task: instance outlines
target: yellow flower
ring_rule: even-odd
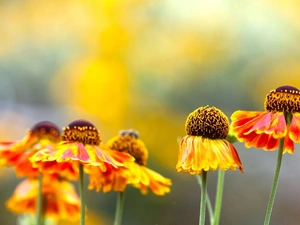
[[[176,166],[177,172],[188,172],[191,174],[201,174],[203,170],[205,171],[218,169],[225,170],[239,168],[241,172],[243,172],[243,168],[237,152],[233,145],[229,142],[226,139],[229,129],[229,121],[225,114],[220,110],[214,107],[205,106],[197,109],[190,113],[186,120],[185,127],[187,135],[181,140],[179,147],[178,161]]]
[[[4,166],[14,166],[17,176],[21,177],[25,176],[33,178],[38,176],[38,169],[33,167],[32,162],[28,159],[33,155],[40,149],[52,149],[56,146],[60,139],[60,130],[56,125],[51,122],[47,121],[42,121],[33,126],[27,133],[27,134],[21,141],[9,142],[0,142],[0,164]]]
[[[57,220],[61,219],[68,220],[78,220],[79,218],[80,201],[78,196],[73,185],[66,181],[61,181],[54,177],[43,176],[43,183],[42,190],[44,206],[43,212],[45,217],[49,217]],[[16,188],[13,195],[6,203],[7,208],[13,212],[18,214],[22,213],[35,213],[36,209],[36,203],[38,192],[38,181],[35,179],[24,179]]]
[[[140,189],[143,194],[147,194],[149,187],[156,195],[163,195],[171,191],[170,190],[171,180],[146,167],[146,163],[148,158],[148,151],[144,143],[140,140],[138,135],[136,131],[132,130],[121,131],[118,136],[114,137],[107,142],[108,147],[116,152],[128,153],[135,158],[135,162],[126,161],[124,167],[120,167],[117,171],[115,169],[100,173],[96,173],[94,172],[90,173],[90,183],[89,188],[91,189],[96,188],[96,190],[101,190],[102,187],[104,191],[114,190],[117,191],[124,191],[127,185],[127,184],[131,184],[135,187]]]

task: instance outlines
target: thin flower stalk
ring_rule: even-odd
[[[122,219],[124,207],[125,193],[123,192],[119,192],[117,202],[115,217],[114,221],[114,225],[121,225],[122,221]]]
[[[219,225],[221,210],[222,203],[223,193],[224,186],[225,172],[221,170],[219,170],[218,173],[218,179],[216,195],[215,206],[214,214],[213,225]]]
[[[36,214],[36,224],[38,225],[42,225],[43,217],[42,213],[43,211],[43,192],[42,194],[43,183],[42,178],[43,180],[43,175],[40,171],[39,173],[38,180],[38,192],[37,197]]]
[[[83,164],[79,164],[79,186],[80,202],[80,225],[85,225],[85,207],[84,190],[84,177]]]
[[[280,171],[282,159],[283,154],[284,142],[284,138],[282,138],[281,140],[280,138],[279,149],[278,148],[277,162],[274,177],[271,190],[268,204],[267,208],[266,217],[265,215],[264,225],[269,225],[272,213],[274,203],[277,189],[278,185]]]
[[[203,225],[205,224],[205,220],[206,204],[207,188],[207,171],[203,171],[202,174],[202,185],[201,194],[200,207],[199,224],[199,225]]]
[[[211,225],[213,224],[214,217],[214,213],[211,202],[208,192],[206,194],[206,201],[207,209],[209,214],[210,222]],[[202,189],[202,180],[201,176],[197,175],[195,176],[198,182],[201,189]]]

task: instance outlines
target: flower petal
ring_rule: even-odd
[[[300,143],[300,113],[293,113],[293,115],[291,123],[289,127],[289,136],[291,140],[297,143]]]
[[[264,132],[268,134],[272,134],[272,135],[275,139],[279,139],[285,137],[287,133],[287,127],[285,119],[284,114],[283,112],[279,112],[277,113],[273,113],[272,116],[270,127],[265,131]]]
[[[287,128],[284,116],[284,114],[280,112],[276,113],[268,112],[255,112],[241,111],[237,111],[230,117],[234,120],[230,128],[231,132],[235,134],[237,138],[241,142],[245,142],[245,146],[248,148],[252,147],[261,148],[265,150],[274,150],[278,147],[279,139],[285,137],[287,134]]]
[[[253,121],[252,119],[252,122],[255,122],[252,127],[247,133],[249,133],[255,131],[255,133],[259,134],[263,133],[270,128],[271,123],[272,115],[271,113],[265,113],[267,114],[262,114]]]
[[[167,178],[164,177],[158,173],[144,166],[139,165],[135,163],[134,163],[137,169],[136,170],[136,171],[139,170],[141,175],[142,174],[143,174],[142,177],[148,177],[149,182],[146,184],[142,182],[133,183],[133,186],[140,189],[141,193],[143,194],[147,194],[148,192],[148,188],[151,189],[154,194],[162,196],[163,195],[170,192],[170,187],[172,184],[171,180]]]
[[[287,135],[284,140],[284,146],[283,153],[289,152],[287,153],[293,154],[294,152],[294,142],[290,139],[289,135]]]
[[[219,139],[210,139],[197,136],[190,136],[186,135],[182,140],[180,144],[179,149],[178,161],[176,166],[177,172],[188,172],[192,174],[201,174],[204,169],[206,171],[211,170],[215,170],[218,168],[224,170],[230,169],[235,170],[237,166],[243,172],[242,164],[235,149],[232,144],[225,140]]]

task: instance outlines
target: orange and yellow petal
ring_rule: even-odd
[[[235,111],[231,116],[231,119],[232,123],[231,129],[233,128],[238,131],[240,130],[240,128],[244,129],[248,128],[249,129],[259,120],[263,117],[264,117],[266,113],[265,112],[253,111],[247,111],[237,110],[239,111]]]
[[[126,188],[126,186],[129,182],[131,178],[131,174],[129,170],[127,168],[123,167],[118,167],[118,169],[117,169],[109,164],[108,163],[106,171],[103,172],[99,167],[94,166],[90,166],[87,172],[88,174],[89,172],[89,179],[90,183],[89,184],[88,189],[91,190],[95,189],[98,192],[102,190],[105,193],[112,191],[116,191],[123,192]]]
[[[105,150],[106,154],[108,154],[111,158],[114,161],[112,162],[118,166],[123,166],[127,163],[130,162],[134,162],[135,160],[135,158],[129,154],[127,153],[114,150],[109,149],[106,145],[101,145],[101,149]]]
[[[212,139],[204,138],[200,136],[193,136],[187,135],[180,141],[178,160],[176,167],[178,172],[188,172],[192,174],[201,174],[204,169],[206,171],[211,170],[215,170],[217,169],[226,170],[230,169],[235,171],[237,167],[243,173],[243,168],[237,152],[233,145],[227,141],[222,139]]]
[[[135,179],[132,183],[133,187],[140,189],[141,193],[144,194],[148,194],[148,189],[149,189],[155,194],[161,196],[166,194],[170,192],[170,187],[172,183],[170,179],[164,177],[158,173],[144,166],[139,165],[135,163],[132,163],[131,166],[132,166],[131,170],[136,172],[136,176],[140,179],[139,180]]]
[[[120,152],[116,152],[107,148],[106,146],[102,145],[97,146],[93,145],[85,145],[81,143],[77,142],[62,142],[57,148],[54,154],[52,154],[46,159],[43,161],[56,161],[60,163],[63,162],[72,162],[77,164],[78,162],[87,166],[98,166],[102,171],[106,171],[106,165],[110,165],[116,168],[123,165],[123,161],[132,161],[135,159],[129,155],[125,153]]]
[[[3,166],[11,166],[15,165],[23,153],[23,151],[19,151],[13,148],[18,143],[16,142],[1,142],[0,145],[0,165]]]
[[[16,176],[21,177],[26,176],[30,178],[36,178],[39,171],[35,168],[32,167],[32,162],[28,159],[40,149],[45,148],[52,148],[57,144],[46,138],[41,138],[29,132],[21,141],[11,142],[4,142],[0,143],[0,164],[7,166],[15,166]]]
[[[245,146],[248,148],[252,147],[261,148],[268,150],[274,150],[278,147],[279,143],[279,139],[287,136],[288,132],[288,128],[285,121],[284,112],[271,113],[273,112],[260,112],[242,111],[240,110],[233,113],[231,117],[232,123],[230,129],[232,133],[236,135],[237,139],[241,142],[245,142]],[[285,145],[284,152],[292,152],[291,143]]]
[[[164,195],[170,192],[171,180],[144,166],[139,165],[133,162],[128,162],[125,167],[118,167],[118,169],[111,166],[104,172],[97,167],[89,167],[90,180],[89,189],[96,189],[97,192],[101,190],[105,193],[111,191],[124,191],[129,183],[135,187],[140,189],[142,194],[148,194],[148,189],[152,190],[154,194],[159,195]]]
[[[104,171],[99,167],[93,166],[89,166],[84,169],[90,176],[90,183],[88,188],[91,190],[94,189],[97,191],[102,191],[106,193],[110,191],[124,191],[128,183],[137,182],[139,178],[136,175],[136,171],[130,170],[129,164],[135,164],[133,157],[126,153],[116,151],[112,150],[107,150],[107,154],[111,156],[114,161],[114,163],[118,165],[118,169],[109,164],[106,164],[106,170]]]
[[[69,180],[77,180],[79,176],[78,166],[73,163],[69,162],[63,162],[59,163],[55,160],[51,161],[46,160],[53,154],[55,154],[55,149],[42,149],[34,154],[30,159],[31,162],[33,167],[38,169],[39,172],[50,174],[56,174],[61,178],[63,178]]]
[[[20,141],[16,142],[16,143],[13,147],[14,150],[17,151],[37,150],[44,148],[45,148],[50,145],[51,146],[56,145],[57,143],[50,140],[46,137],[43,138],[39,137],[36,135],[29,131],[28,131],[26,136]]]
[[[32,167],[32,163],[28,159],[36,152],[32,150],[30,151],[29,151],[17,149],[14,147],[20,143],[9,144],[1,143],[0,157],[0,161],[1,165],[10,166],[14,166],[16,173],[17,176],[20,177],[27,176],[31,178],[37,177],[38,173],[38,170]],[[10,147],[9,149],[5,149],[5,146]]]
[[[99,148],[97,146],[91,145],[85,145],[81,143],[77,142],[63,142],[57,146],[56,152],[47,159],[47,161],[51,161],[55,160],[58,162],[72,162],[79,163],[87,165],[98,166],[103,170],[105,171],[106,169],[105,163],[111,164],[116,167],[117,167],[112,161],[108,154],[107,154]]]
[[[231,117],[232,123],[230,128],[232,133],[233,133],[238,137],[236,138],[241,138],[242,135],[246,135],[254,132],[257,134],[263,134],[263,133],[271,135],[277,139],[286,136],[287,128],[283,112],[272,113],[270,112],[242,111],[240,110],[233,113]]]
[[[22,139],[21,143],[17,146],[18,150],[22,150],[25,151],[29,149],[36,144],[39,140],[38,136],[32,135],[30,131],[28,131],[26,136]]]
[[[66,181],[59,181],[55,179],[43,179],[43,186],[42,190],[44,198],[46,203],[44,211],[44,216],[49,217],[56,219],[75,220],[79,220],[80,208],[80,203],[79,198],[75,190],[74,186],[70,183]],[[35,213],[36,207],[36,202],[38,191],[38,180],[30,180],[26,179],[18,185],[14,192],[13,196],[9,199],[6,203],[7,208],[16,213]]]
[[[271,118],[270,125],[269,129],[261,132],[268,134],[269,134],[273,136],[273,138],[278,139],[285,137],[287,134],[287,125],[285,119],[284,113],[282,112],[278,112],[276,113],[271,113]]]
[[[238,139],[240,141],[241,141],[245,142],[245,146],[248,148],[254,147],[259,148],[264,148],[262,149],[267,150],[271,151],[274,150],[278,147],[279,143],[279,140],[272,137],[272,135],[266,134],[265,133],[259,134],[253,131],[253,132],[246,134],[241,135]]]
[[[290,138],[289,131],[288,134],[285,138],[284,141],[283,153],[289,152],[287,153],[292,154],[294,153],[294,141]]]
[[[300,143],[300,113],[296,113],[298,112],[294,113],[293,114],[291,123],[289,127],[289,138],[293,141],[297,143]]]
[[[287,130],[284,114],[283,112],[279,112],[277,113],[269,113],[263,114],[263,116],[258,117],[252,122],[256,122],[255,123],[251,129],[247,132],[245,132],[245,134],[253,132],[253,131],[258,134],[263,134],[263,133],[271,135],[276,139],[286,136]]]
[[[32,163],[29,159],[35,154],[35,151],[25,151],[19,159],[15,165],[15,171],[17,176],[19,177],[23,177],[25,176],[29,178],[37,178],[39,173],[39,171],[38,169],[33,167]]]

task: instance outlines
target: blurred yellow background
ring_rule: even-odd
[[[175,171],[179,138],[185,135],[184,125],[187,115],[199,106],[212,105],[222,109],[229,117],[236,109],[263,110],[264,97],[271,89],[288,84],[300,88],[300,18],[298,1],[273,1],[191,0],[187,1],[171,0],[50,0],[0,0],[0,141],[21,139],[32,125],[43,120],[49,120],[63,127],[76,119],[82,118],[91,121],[100,131],[104,142],[121,130],[131,128],[138,130],[150,153],[148,167],[172,179],[173,183],[171,193],[163,197],[152,195],[142,196],[137,189],[127,189],[123,225],[192,225],[198,222],[200,190],[194,177],[187,174],[180,174]],[[245,149],[242,144],[235,144],[244,166],[245,174],[229,171],[226,174],[223,207],[221,225],[247,225],[262,224],[266,208],[276,160],[276,153],[253,149]],[[273,225],[295,225],[300,223],[300,209],[299,148],[296,144],[294,155],[284,155],[281,175],[272,220]],[[86,191],[88,210],[105,225],[112,224],[116,200],[116,193],[105,194]],[[0,187],[0,213],[3,224],[16,225],[17,217],[8,212],[4,204],[19,181],[11,170],[2,169],[2,183]],[[214,199],[217,172],[209,172],[209,195]]]

